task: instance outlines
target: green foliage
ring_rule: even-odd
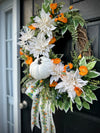
[[[73,62],[73,66],[75,69],[79,67],[79,62],[78,55],[75,50],[71,52],[72,62]]]
[[[91,61],[93,62],[88,62],[90,63],[86,64],[86,66],[88,69],[89,70],[93,69],[96,63],[96,61]]]
[[[83,103],[83,107],[89,110],[90,110],[90,106],[85,100]]]
[[[99,76],[100,76],[100,73],[99,73],[95,71],[89,71],[87,75],[85,77],[91,78],[95,78]]]
[[[75,99],[76,104],[80,106],[82,105],[82,103],[80,97],[76,96]]]
[[[82,104],[81,106],[77,104],[76,105],[77,109],[80,111],[82,108]]]
[[[64,103],[63,104],[64,111],[67,113],[70,107],[70,102],[65,99]]]
[[[96,96],[95,95],[92,91],[93,90],[87,89],[85,91],[87,96],[93,100],[97,100]]]
[[[44,0],[44,4],[43,2],[42,7],[46,13],[49,12],[50,8],[50,3],[54,2],[52,1],[54,0]]]
[[[80,60],[79,65],[82,66],[86,66],[86,58],[84,57]]]

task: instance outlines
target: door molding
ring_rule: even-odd
[[[0,29],[2,32],[0,36],[0,51],[2,56],[0,57],[1,61],[0,66],[0,73],[2,76],[0,84],[0,99],[1,97],[0,104],[0,118],[1,118],[2,115],[2,119],[0,119],[0,130],[1,131],[4,133],[7,133],[7,101],[5,97],[6,95],[6,83],[5,85],[6,79],[5,66],[6,60],[5,62],[6,57],[5,53],[2,52],[5,51],[5,25],[5,12],[6,12],[12,9],[13,19],[13,34],[12,38],[13,42],[12,46],[13,52],[13,78],[14,82],[13,87],[14,109],[14,133],[21,133],[21,125],[19,105],[20,99],[20,77],[19,73],[20,69],[19,64],[20,63],[18,59],[17,58],[18,53],[17,46],[18,35],[20,28],[20,0],[5,0],[0,3],[0,18],[3,18],[0,20],[2,20],[0,24]]]

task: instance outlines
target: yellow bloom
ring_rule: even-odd
[[[73,6],[71,6],[70,5],[69,10],[72,10],[73,8]]]
[[[82,57],[81,53],[78,57],[78,59],[81,59]]]

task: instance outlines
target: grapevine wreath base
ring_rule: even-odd
[[[19,39],[21,40],[17,43],[20,45],[20,56],[22,60],[23,58],[22,66],[26,66],[23,72],[24,76],[21,81],[22,87],[26,88],[25,93],[32,99],[31,120],[31,129],[33,130],[34,126],[40,127],[41,123],[42,133],[54,133],[56,132],[54,123],[52,113],[55,113],[55,108],[62,110],[66,112],[69,110],[73,111],[73,105],[74,103],[79,111],[83,108],[90,109],[90,104],[92,104],[94,100],[98,100],[93,92],[93,91],[97,89],[100,82],[94,79],[100,75],[100,73],[96,72],[94,68],[98,59],[95,58],[92,54],[90,42],[88,39],[85,27],[86,23],[79,13],[78,9],[73,9],[73,6],[70,6],[65,13],[60,12],[63,6],[63,2],[57,3],[53,3],[53,0],[44,0],[42,7],[39,11],[37,16],[31,17],[31,21],[28,25],[23,27],[20,33],[21,35]],[[55,47],[57,48],[59,42],[59,47],[62,48],[63,42],[60,41],[63,37],[68,38],[66,35],[67,32],[70,32],[72,44],[70,52],[67,48],[67,42],[64,42],[66,46],[64,50],[64,56],[62,53],[58,54],[56,49],[55,53]],[[68,53],[70,56],[70,63],[67,57]],[[66,59],[62,60],[65,55]]]

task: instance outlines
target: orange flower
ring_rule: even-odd
[[[40,80],[40,83],[44,82],[42,81],[44,80]]]
[[[31,88],[34,88],[34,86],[31,86]]]
[[[72,10],[73,8],[73,6],[71,6],[70,5],[69,10]]]
[[[22,55],[24,55],[23,51],[22,53],[22,48],[20,48],[19,54]]]
[[[68,63],[70,64],[64,66],[64,72],[66,72],[66,67],[67,69],[68,65],[71,70],[73,68],[73,64],[72,63]]]
[[[52,44],[56,42],[56,38],[54,36],[49,43],[50,44]]]
[[[54,14],[54,11],[57,7],[57,3],[52,3],[51,2],[50,7],[52,10],[52,14]]]
[[[33,58],[28,56],[27,57],[27,61],[26,59],[25,63],[30,65],[33,61]]]
[[[66,17],[59,17],[58,20],[64,23],[67,23],[68,21]]]
[[[83,93],[81,89],[79,87],[75,87],[74,90],[76,92],[77,96],[79,96]]]
[[[70,68],[71,70],[73,68],[73,64],[71,63],[68,64]]]
[[[35,107],[34,105],[33,109],[37,108]]]
[[[32,122],[32,126],[34,123],[35,122]]]
[[[63,13],[60,13],[58,16],[58,18],[55,18],[55,22],[60,21],[64,23],[67,23],[68,21],[66,17],[65,18]]]
[[[54,59],[50,59],[52,60],[54,64],[58,64],[62,61],[61,60],[60,58],[56,58]]]
[[[58,18],[55,18],[55,22],[59,21],[58,20]]]
[[[31,29],[31,30],[35,30],[37,28],[31,25],[27,27]]]
[[[53,87],[54,87],[58,84],[55,80],[53,83],[48,86]]]
[[[78,73],[82,76],[83,76],[87,75],[88,71],[88,70],[86,66],[80,66],[79,69],[80,72]]]

